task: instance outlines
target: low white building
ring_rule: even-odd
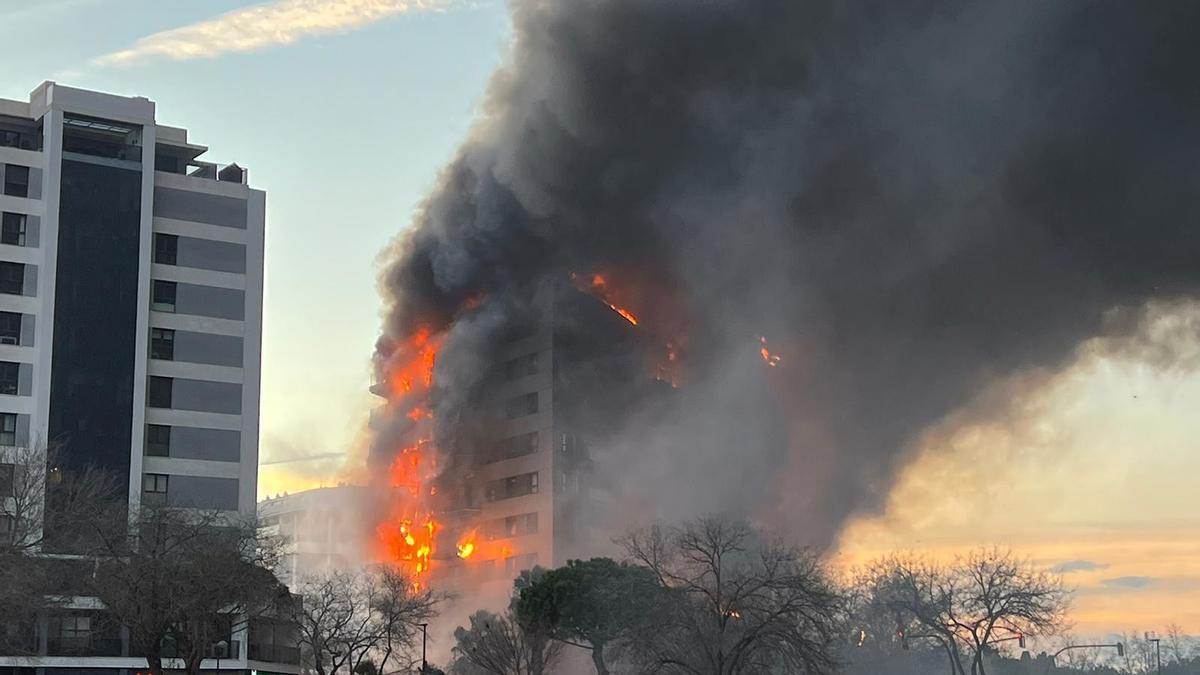
[[[258,504],[259,525],[265,533],[280,537],[283,553],[276,575],[294,591],[305,576],[333,570],[357,569],[366,564],[365,551],[369,551],[370,529],[361,516],[367,496],[366,487],[344,485],[315,489],[268,498]]]

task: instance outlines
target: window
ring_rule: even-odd
[[[538,394],[534,392],[509,399],[505,405],[505,410],[506,416],[510,419],[518,418],[523,416],[538,413]]]
[[[85,641],[90,638],[91,628],[90,616],[72,615],[60,617],[60,630],[59,637],[66,639],[75,639],[81,641]]]
[[[0,464],[0,498],[7,497],[14,496],[15,465],[11,464]]]
[[[19,295],[23,295],[24,289],[25,265],[20,263],[6,262],[0,262],[0,293]]]
[[[0,394],[9,395],[18,395],[19,387],[19,382],[20,364],[13,362],[6,362],[0,361]]]
[[[147,425],[146,436],[146,455],[164,457],[169,456],[170,436],[171,426],[151,424]]]
[[[4,173],[4,194],[9,196],[24,197],[28,197],[29,171],[29,167],[17,165],[8,164]]]
[[[11,447],[17,445],[17,414],[13,413],[0,413],[0,446],[7,446]]]
[[[147,394],[147,404],[150,407],[161,408],[172,408],[172,400],[173,378],[150,376]]]
[[[152,474],[148,473],[143,475],[143,500],[148,503],[161,505],[166,503],[166,497],[168,490],[169,476],[165,474]]]
[[[0,243],[18,246],[26,246],[26,230],[27,216],[24,214],[4,212],[0,218]]]
[[[175,331],[168,329],[152,328],[151,333],[151,341],[150,354],[152,359],[167,360],[174,360],[174,343]]]
[[[532,353],[507,361],[504,366],[505,376],[506,380],[512,380],[531,375],[536,374],[538,370],[538,353]]]
[[[175,312],[177,284],[175,282],[155,280],[153,283],[152,296],[152,309],[164,312]]]
[[[155,263],[170,265],[177,265],[178,236],[169,234],[156,233],[154,236],[155,240],[154,259]]]
[[[11,542],[13,538],[14,520],[12,516],[6,515],[0,515],[0,542]]]
[[[514,575],[523,570],[530,569],[537,565],[538,557],[536,552],[519,556],[513,556],[507,557],[504,561],[505,565],[504,569],[507,574]]]
[[[23,315],[19,313],[9,312],[0,312],[0,344],[16,345],[20,343],[22,320]]]
[[[486,462],[495,462],[535,453],[540,449],[540,437],[538,431],[507,438],[501,441],[487,459]]]
[[[509,538],[538,533],[538,514],[534,512],[511,516],[490,521],[485,527],[485,537],[490,540]]]
[[[533,472],[492,481],[487,484],[487,501],[496,501],[538,493],[538,472]]]

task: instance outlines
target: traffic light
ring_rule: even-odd
[[[1125,647],[1124,643],[1118,642],[1116,645],[1118,656],[1125,657]]]
[[[1026,639],[1024,635],[1019,632],[1017,636],[1019,647],[1023,649],[1026,648]]]

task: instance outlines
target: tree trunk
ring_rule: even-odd
[[[592,660],[595,667],[597,675],[609,675],[609,672],[603,658],[604,643],[593,644],[591,652]]]
[[[151,675],[163,675],[162,657],[158,650],[154,650],[154,653],[147,653],[145,657],[148,665],[148,669]]]

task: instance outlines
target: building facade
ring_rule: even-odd
[[[569,288],[556,293],[526,325],[491,347],[491,369],[466,419],[483,420],[464,435],[466,440],[448,449],[448,465],[439,480],[438,517],[445,527],[435,552],[434,583],[467,596],[476,593],[507,598],[516,575],[535,566],[558,567],[569,559],[601,554],[609,549],[611,534],[597,516],[610,512],[611,494],[604,476],[595,471],[593,453],[603,447],[631,407],[643,405],[670,385],[656,380],[635,344],[639,337],[628,321],[591,296]],[[468,540],[474,543],[469,555],[463,557],[457,544]]]
[[[282,548],[281,558],[275,570],[278,578],[294,592],[305,577],[335,570],[352,570],[360,568],[367,563],[368,535],[362,509],[366,506],[366,487],[351,485],[340,485],[275,496],[258,503],[258,522],[264,533],[278,537]]]
[[[44,447],[53,449],[58,471],[96,465],[124,481],[130,510],[142,503],[220,510],[246,517],[254,516],[257,478],[265,194],[248,186],[246,171],[234,164],[223,167],[198,159],[208,148],[190,142],[186,130],[157,123],[153,101],[81,90],[47,81],[32,92],[28,101],[0,101],[0,471],[6,448]],[[49,617],[39,632],[39,657],[29,660],[0,657],[0,667],[140,669],[146,661],[128,656],[128,645],[117,628],[97,629],[101,616],[83,602]],[[255,668],[244,647],[222,660],[222,668]],[[247,646],[245,632],[234,640]]]

